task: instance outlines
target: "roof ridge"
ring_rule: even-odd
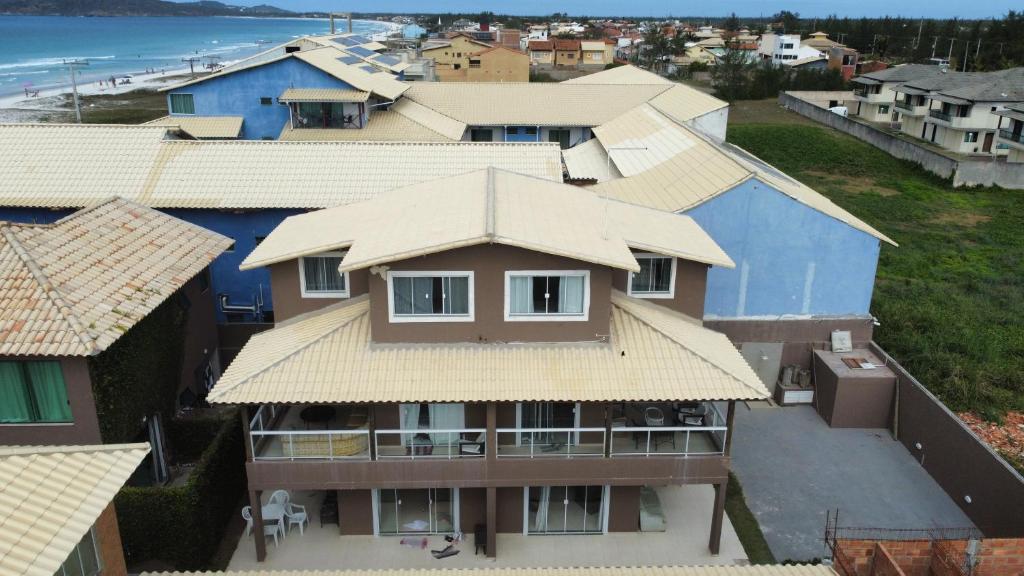
[[[99,346],[94,337],[73,313],[71,306],[54,286],[42,269],[17,237],[9,223],[0,225],[0,232],[16,254],[29,271],[51,303],[66,321],[81,342],[88,355],[99,352]]]
[[[139,443],[102,444],[94,445],[26,445],[4,446],[0,447],[0,457],[23,455],[61,454],[92,452],[112,452],[144,449],[148,451],[151,447],[147,441]]]
[[[730,370],[720,365],[717,360],[660,329],[647,319],[629,310],[630,305],[643,309],[647,309],[676,316],[681,316],[685,319],[694,321],[690,324],[696,328],[724,336],[724,334],[710,329],[703,326],[701,321],[683,313],[627,296],[626,294],[613,288],[611,292],[611,303],[613,307],[619,307],[623,312],[632,316],[658,333],[682,346],[692,353],[710,364],[723,373],[731,377],[748,388],[757,392],[761,392],[749,385],[746,381]]]
[[[251,378],[274,367],[298,354],[336,332],[346,327],[359,318],[369,314],[369,294],[367,293],[325,308],[308,315],[295,322],[277,325],[265,333],[271,333],[275,330],[293,327],[304,322],[345,309],[358,306],[366,303],[365,310],[337,324],[311,340],[266,364],[253,370],[237,378],[235,384],[224,386],[219,385],[211,390],[211,394],[221,395],[225,392],[232,390]],[[258,338],[261,334],[255,334],[253,339]]]

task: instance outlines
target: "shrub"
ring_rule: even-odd
[[[205,570],[218,547],[237,504],[246,487],[242,428],[234,416],[221,420],[214,420],[218,425],[216,434],[203,453],[185,484],[180,486],[124,487],[117,496],[115,503],[126,559],[131,566],[143,562],[160,562],[175,570]],[[200,437],[203,429],[209,430],[210,423],[197,420],[189,424],[196,424],[196,429],[183,433],[188,424],[178,423],[167,428],[194,440]]]

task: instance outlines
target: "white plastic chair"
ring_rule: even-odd
[[[647,427],[656,426],[664,426],[664,414],[660,408],[652,406],[645,408],[644,414],[646,425]]]
[[[243,518],[246,522],[245,531],[245,536],[247,537],[251,535],[253,526],[253,519],[251,513],[251,506],[243,506],[241,513]]]
[[[309,522],[305,507],[301,505],[296,504],[290,503],[285,504],[285,518],[287,519],[289,528],[294,524],[299,524],[300,535],[304,535],[304,524],[308,524]]]
[[[289,503],[290,499],[290,494],[285,490],[275,490],[272,494],[267,504],[272,504],[276,503],[285,506]]]
[[[283,536],[284,527],[280,521],[272,521],[264,524],[264,536],[273,536],[276,548],[279,544],[278,535],[280,532]]]

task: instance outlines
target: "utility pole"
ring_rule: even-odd
[[[201,61],[201,59],[197,57],[190,57],[188,58],[183,58],[181,62],[187,62],[190,67],[190,75],[194,77],[194,64]]]
[[[931,58],[934,59],[935,57],[935,52],[937,44],[937,42],[939,38],[938,36],[935,36],[933,42],[931,54]]]
[[[87,60],[64,60],[63,64],[68,67],[69,73],[71,78],[73,91],[73,99],[77,122],[82,123],[81,111],[79,97],[77,89],[77,68],[90,65]]]
[[[922,18],[919,24],[919,29],[918,34],[914,42],[913,47],[915,51],[918,48],[920,44],[921,36],[923,29],[923,20]]]
[[[962,72],[966,72],[968,56],[969,52],[969,45],[970,41],[967,41],[965,46],[965,50],[963,60],[964,60],[962,68]]]
[[[980,51],[981,38],[979,37],[976,48],[976,49],[975,57],[976,61],[979,55]]]
[[[953,50],[953,46],[955,41],[955,38],[950,38],[950,43],[949,52],[947,57],[947,61],[951,59]]]

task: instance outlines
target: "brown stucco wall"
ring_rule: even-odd
[[[302,298],[299,274],[299,259],[294,259],[270,265],[269,269],[271,276],[271,287],[275,322],[281,322],[297,315],[321,309],[346,299],[343,298]],[[357,270],[349,273],[350,297],[358,296],[367,292],[368,270]]]
[[[666,307],[688,315],[698,320],[702,319],[704,314],[707,274],[709,266],[705,264],[676,258],[675,298],[645,298],[646,301]],[[614,271],[613,276],[613,287],[627,294],[628,278],[631,273],[627,271]]]
[[[339,527],[341,535],[373,535],[372,490],[339,490],[338,495],[338,501],[340,510],[339,519]]]
[[[805,368],[812,367],[812,349],[831,349],[831,332],[835,330],[850,331],[855,347],[866,347],[871,340],[873,329],[873,320],[869,317],[839,318],[824,317],[811,319],[743,320],[704,319],[704,327],[723,333],[738,347],[744,342],[767,342],[784,343],[780,366],[795,364]]]
[[[497,511],[496,530],[500,533],[522,533],[523,527],[523,488],[519,487],[512,488],[497,488],[496,492],[497,496]]]
[[[0,424],[0,445],[67,445],[98,444],[102,443],[91,385],[87,359],[80,357],[64,357],[58,359],[63,373],[72,415],[73,422],[62,424]],[[54,360],[50,357],[4,357],[0,360],[10,361]]]
[[[110,502],[100,515],[94,525],[95,533],[99,555],[101,560],[103,576],[125,576],[127,571],[114,504]]]
[[[634,532],[639,531],[640,486],[613,486],[611,489],[609,519],[608,528],[610,532]]]
[[[215,298],[209,285],[202,291],[198,276],[185,284],[181,290],[190,303],[187,313],[184,331],[184,342],[181,374],[178,389],[179,393],[190,387],[198,394],[200,390],[202,371],[209,359],[218,348],[219,344],[215,313]]]
[[[502,245],[479,245],[391,263],[390,271],[474,271],[475,321],[468,322],[388,323],[387,282],[378,275],[371,275],[369,282],[372,336],[375,342],[405,342],[588,341],[597,340],[609,334],[611,269],[579,261]],[[590,270],[590,307],[587,321],[504,322],[505,270]]]
[[[460,506],[460,522],[462,531],[467,535],[473,534],[474,528],[477,524],[481,524],[486,525],[486,490],[481,488],[463,488],[459,490]],[[502,504],[499,497],[498,503],[499,509]]]
[[[987,537],[1014,538],[1024,537],[1024,478],[976,437],[965,424],[879,347],[872,343],[871,348],[897,375],[897,409],[896,436],[952,499]],[[968,495],[972,503],[965,502]]]

